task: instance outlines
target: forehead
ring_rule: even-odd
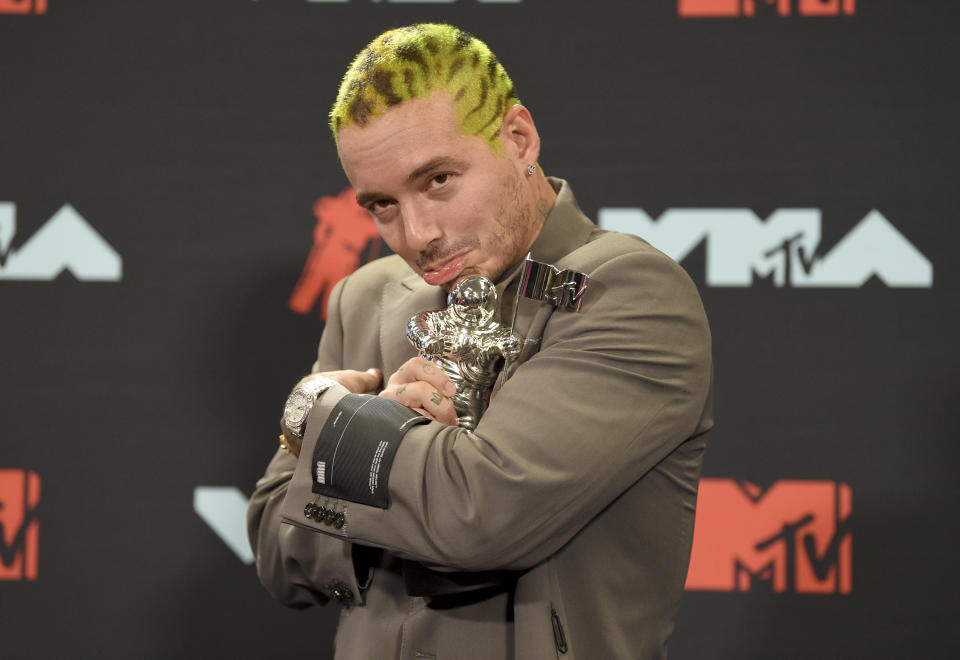
[[[364,179],[374,174],[405,176],[431,159],[447,157],[464,157],[477,152],[478,147],[489,151],[489,146],[480,138],[463,134],[451,98],[445,92],[438,92],[428,97],[407,101],[370,120],[362,126],[353,124],[340,130],[338,141],[342,163],[347,174],[356,187],[360,182],[354,178]]]

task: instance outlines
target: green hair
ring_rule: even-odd
[[[387,31],[377,37],[357,55],[345,74],[335,103],[330,111],[330,127],[336,139],[341,129],[352,124],[363,126],[369,119],[383,114],[390,108],[405,101],[426,97],[438,90],[448,93],[454,102],[461,129],[466,134],[480,136],[496,150],[500,148],[499,132],[504,114],[514,104],[519,103],[512,82],[503,67],[486,44],[468,33],[450,25],[424,23]]]

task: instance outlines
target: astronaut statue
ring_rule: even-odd
[[[413,316],[405,329],[408,339],[423,357],[437,363],[447,374],[458,388],[452,399],[460,426],[473,431],[487,405],[491,388],[505,363],[518,357],[523,344],[522,338],[494,319],[497,309],[498,295],[492,282],[482,276],[468,276],[459,282],[451,292],[447,309],[423,311]]]

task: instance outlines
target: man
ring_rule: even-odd
[[[336,285],[316,364],[288,401],[280,444],[291,452],[277,451],[251,501],[248,520],[260,578],[277,600],[297,608],[334,600],[343,607],[336,639],[337,659],[420,659],[663,658],[684,584],[692,536],[697,486],[706,433],[712,425],[710,337],[696,288],[678,265],[639,239],[600,230],[581,214],[565,181],[546,178],[537,165],[540,142],[530,111],[520,105],[505,71],[482,42],[451,26],[419,25],[384,33],[359,54],[348,71],[330,117],[345,173],[395,255],[369,264]],[[474,432],[455,426],[454,386],[440,368],[416,356],[402,332],[412,314],[444,306],[446,293],[468,274],[493,280],[503,302],[501,321],[510,324],[516,304],[516,331],[527,339],[520,356],[502,371]],[[580,312],[516,296],[519,265],[528,251],[533,259],[590,275]]]

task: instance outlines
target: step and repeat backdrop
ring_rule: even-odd
[[[326,114],[348,62],[376,33],[416,21],[452,22],[486,40],[504,63],[541,130],[544,171],[570,180],[582,206],[601,226],[640,235],[684,265],[700,288],[713,327],[718,421],[706,454],[687,591],[669,651],[674,658],[946,657],[960,651],[956,630],[957,434],[958,238],[960,5],[946,0],[166,0],[0,0],[0,656],[7,658],[330,658],[338,608],[289,611],[273,602],[257,581],[244,528],[245,501],[274,450],[281,406],[292,384],[309,369],[323,325],[325,295],[339,278],[388,250],[353,201],[326,126]]]

